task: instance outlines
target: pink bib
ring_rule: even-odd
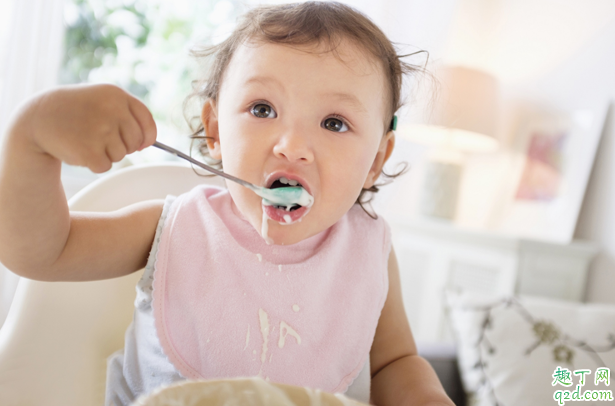
[[[371,219],[357,204],[333,226],[319,234],[291,246],[268,245],[248,222],[235,214],[228,191],[208,186],[200,186],[177,198],[171,208],[160,237],[153,284],[153,307],[156,329],[163,349],[171,362],[184,377],[191,379],[213,379],[257,376],[276,382],[315,388],[330,392],[344,392],[361,370],[369,355],[378,321],[388,292],[387,266],[390,249],[390,233],[385,221]]]

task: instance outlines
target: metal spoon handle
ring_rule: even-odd
[[[254,185],[248,182],[223,172],[196,160],[180,151],[173,148],[169,146],[156,141],[152,146],[153,146],[177,156],[194,164],[214,174],[233,181],[254,191],[260,191],[261,188]]]

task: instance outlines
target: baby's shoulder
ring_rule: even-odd
[[[376,246],[381,243],[383,248],[387,253],[390,247],[391,233],[390,227],[382,215],[374,216],[368,214],[360,205],[356,204],[347,212],[345,220],[348,238],[363,241],[369,241],[369,246]]]
[[[345,216],[349,222],[358,227],[372,230],[376,230],[380,229],[386,232],[389,230],[389,226],[385,219],[380,215],[378,215],[373,212],[369,213],[358,204],[354,204]]]
[[[210,198],[213,196],[223,194],[228,194],[228,190],[220,186],[208,183],[204,183],[195,186],[188,191],[182,194],[182,196],[186,195],[195,198]]]
[[[184,205],[191,203],[209,202],[224,199],[231,199],[227,189],[219,186],[206,183],[195,186],[191,189],[180,194],[175,197],[176,200]]]

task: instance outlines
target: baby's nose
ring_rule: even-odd
[[[314,156],[308,135],[297,131],[290,131],[279,138],[273,149],[274,155],[280,158],[284,158],[293,163],[310,163],[314,161]]]

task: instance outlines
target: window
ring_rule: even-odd
[[[65,40],[65,53],[60,76],[60,83],[113,83],[137,96],[148,106],[156,121],[158,129],[158,140],[186,152],[191,145],[188,136],[191,132],[184,118],[182,105],[185,98],[192,90],[190,82],[205,70],[189,55],[189,50],[196,45],[221,42],[232,30],[237,17],[244,11],[244,3],[236,0],[212,0],[208,1],[176,0],[172,2],[160,0],[68,0],[65,6],[64,18],[66,27]],[[65,187],[69,196],[96,177],[86,169],[65,166],[63,173]],[[178,159],[172,155],[154,148],[147,148],[142,151],[131,154],[122,162],[116,163],[114,167],[147,162]],[[199,110],[195,108],[191,115],[197,115]]]

